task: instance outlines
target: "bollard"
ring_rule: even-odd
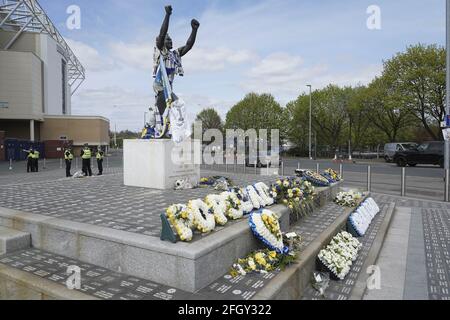
[[[450,174],[450,170],[448,169],[446,169],[445,172],[445,188],[444,197],[445,202],[449,202],[449,192]]]
[[[370,192],[371,192],[371,166],[368,166],[367,173],[367,191]]]
[[[268,177],[270,173],[269,172],[269,161],[268,160],[266,161],[267,165],[267,175]]]
[[[78,158],[75,158],[76,162],[76,169],[78,169]]]
[[[109,168],[109,157],[106,157],[106,166],[108,170]]]
[[[316,173],[319,174],[320,174],[320,165],[318,162],[316,165]]]
[[[12,170],[13,169],[12,164],[12,159],[10,158],[9,170]]]
[[[255,161],[255,175],[257,175],[257,161]]]
[[[60,169],[62,169],[62,158],[60,158]]]
[[[301,168],[301,165],[299,161],[298,163],[298,170],[302,169]]]
[[[340,175],[343,180],[344,177],[343,165],[341,162],[340,167]]]
[[[46,158],[42,159],[44,160],[43,163],[43,169],[46,169]]]
[[[403,198],[406,194],[406,168],[402,168],[401,177],[401,195]]]

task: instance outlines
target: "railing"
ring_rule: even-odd
[[[380,171],[379,167],[375,167],[374,165],[358,166],[358,172],[350,166],[354,164],[334,163],[332,167],[344,178],[344,187],[364,191],[369,191],[384,194],[421,199],[443,201],[450,202],[450,171],[437,168],[428,168],[435,177],[426,177],[428,171],[424,171],[420,174],[413,171],[417,168],[403,168],[387,167],[387,172]],[[268,175],[276,173],[282,176],[294,174],[295,169],[303,168],[319,172],[321,170],[325,169],[324,165],[318,162],[305,161],[306,165],[300,162],[293,164],[291,160],[287,163],[283,161],[277,171],[266,167],[262,168],[253,167],[249,168],[244,165],[229,165],[225,164],[203,165],[203,169],[230,173],[245,174],[255,174]],[[418,168],[422,170],[425,168]]]

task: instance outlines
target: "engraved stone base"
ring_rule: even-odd
[[[178,145],[169,140],[124,140],[124,184],[128,186],[141,187],[164,190],[173,189],[176,181],[181,179],[188,180],[191,184],[196,185],[200,179],[200,161],[201,152],[200,141],[196,140],[188,140]]]

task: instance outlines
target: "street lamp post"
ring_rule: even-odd
[[[450,30],[450,0],[447,0],[446,3],[446,59],[446,90],[447,94],[446,95],[446,117],[450,116],[450,95],[449,97],[450,89]],[[445,141],[445,150],[444,167],[446,171],[446,178],[448,178],[448,171],[450,168],[450,141]],[[445,201],[448,202],[449,200],[449,181],[445,181],[446,190],[445,191]],[[447,122],[447,119],[444,120]]]
[[[117,125],[115,122],[115,126],[114,139],[114,144],[117,151]]]
[[[309,119],[309,158],[310,160],[314,159],[312,157],[312,85],[307,85],[308,88],[309,86],[310,92],[310,102]]]

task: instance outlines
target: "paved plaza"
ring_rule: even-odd
[[[450,205],[443,202],[406,198],[374,192],[373,196],[382,210],[361,240],[364,247],[345,281],[332,281],[323,298],[309,284],[302,300],[319,299],[346,300],[351,299],[358,277],[366,271],[362,268],[373,246],[390,204],[396,203],[395,212],[376,263],[381,268],[381,290],[366,291],[364,299],[429,299],[433,300],[450,299],[450,258],[448,248],[450,241]],[[104,176],[78,179],[63,178],[64,170],[59,167],[59,161],[49,162],[47,168],[36,174],[30,174],[2,169],[0,176],[0,207],[138,234],[159,239],[161,227],[160,215],[169,205],[203,197],[215,191],[211,188],[202,188],[173,192],[124,186],[120,158],[112,158]],[[190,299],[245,300],[252,299],[276,277],[280,270],[266,274],[255,274],[233,278],[226,274],[196,293],[192,293],[121,273],[49,252],[31,248],[0,257],[0,263],[63,285],[67,276],[65,272],[68,265],[80,265],[85,280],[80,291],[91,297],[102,299],[129,299],[133,300],[150,299]],[[316,240],[344,211],[342,207],[331,203],[303,218],[289,228],[303,237],[302,249]],[[247,169],[245,173],[234,173],[231,167],[221,171],[209,168],[202,171],[202,176],[224,175],[228,177],[237,185],[244,186],[259,181],[271,184],[278,176],[265,176],[266,170]]]

